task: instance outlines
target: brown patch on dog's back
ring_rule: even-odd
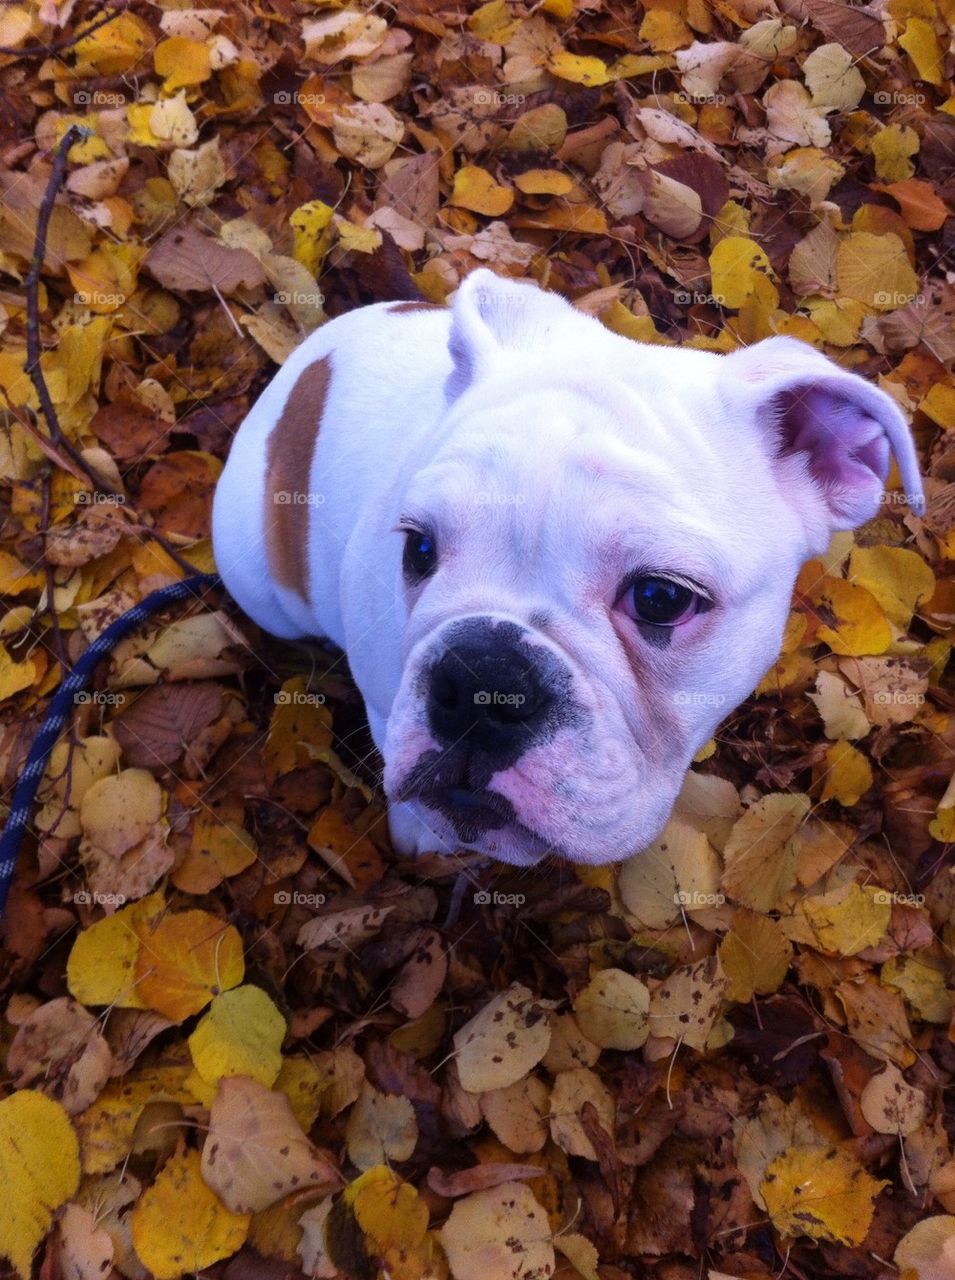
[[[308,603],[308,571],[309,479],[315,444],[320,426],[332,370],[327,356],[311,364],[300,374],[268,439],[265,494],[265,536],[271,572],[278,583],[298,593],[304,602]]]
[[[445,305],[422,301],[410,301],[406,302],[399,302],[389,308],[389,314],[396,315],[400,315],[409,314],[422,311],[437,310],[449,310]]]

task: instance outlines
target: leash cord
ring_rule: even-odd
[[[17,783],[11,807],[0,840],[0,920],[2,920],[21,844],[52,749],[67,724],[77,696],[89,683],[100,660],[111,653],[116,644],[152,616],[169,605],[221,585],[220,576],[213,574],[197,574],[154,591],[104,629],[88,647],[62,681],[47,710]]]

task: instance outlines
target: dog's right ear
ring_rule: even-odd
[[[454,365],[446,385],[446,393],[449,403],[509,353],[545,348],[549,332],[560,319],[577,314],[569,302],[530,283],[513,281],[498,276],[487,268],[480,268],[469,274],[459,287],[453,298],[449,351]]]

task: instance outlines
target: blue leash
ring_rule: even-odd
[[[169,605],[221,585],[220,576],[213,574],[196,574],[151,593],[107,627],[89,646],[62,681],[48,708],[17,784],[12,804],[0,841],[0,919],[2,919],[21,844],[51,751],[68,722],[76,697],[90,681],[100,660],[111,652],[117,643],[153,615]]]

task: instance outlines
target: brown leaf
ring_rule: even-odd
[[[182,292],[219,290],[224,295],[234,294],[240,287],[251,288],[265,283],[266,275],[259,261],[248,250],[226,247],[188,223],[166,233],[151,249],[145,265],[158,282],[170,289]]]
[[[187,684],[160,685],[142,692],[112,723],[113,733],[123,749],[124,758],[128,765],[148,768],[171,765],[180,758],[187,746],[221,714],[223,702],[222,689],[215,684],[191,682]]]

